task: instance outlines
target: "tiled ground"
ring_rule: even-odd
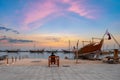
[[[33,66],[35,65],[29,66],[25,65],[21,66],[15,66],[11,65],[7,66],[5,65],[1,66],[0,64],[0,80],[120,80],[120,64],[77,64],[73,65],[68,66],[70,67],[65,67],[61,65],[60,67],[52,66],[53,67],[48,67],[44,65],[39,66],[37,65]]]

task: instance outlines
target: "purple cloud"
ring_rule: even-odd
[[[13,32],[14,33],[18,34],[20,33],[16,30],[15,30],[8,28],[5,27],[0,24],[0,30],[9,31]]]
[[[3,42],[4,42],[17,43],[26,43],[35,42],[33,40],[29,40],[19,39],[15,39],[4,36],[0,36],[0,41]]]

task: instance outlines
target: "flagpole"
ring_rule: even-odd
[[[108,31],[108,29],[107,29],[102,38],[103,40],[104,38],[104,37]]]
[[[106,34],[110,37],[108,38],[110,41],[111,37],[112,35],[112,37],[118,46],[120,50],[120,44],[119,43],[112,34],[108,32],[108,29],[107,29],[105,34],[103,35],[103,39]]]

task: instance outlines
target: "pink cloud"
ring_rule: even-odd
[[[24,16],[24,20],[23,21],[24,27],[22,27],[22,29],[27,30],[29,30],[31,28],[37,28],[41,26],[47,22],[49,20],[53,19],[53,17],[57,17],[63,15],[67,15],[66,12],[72,12],[78,14],[80,16],[90,19],[95,19],[97,17],[96,14],[96,9],[91,8],[91,5],[87,5],[85,4],[86,2],[85,3],[86,0],[81,1],[79,0],[44,0],[46,1],[39,2],[35,1],[37,2],[29,2],[26,7],[25,7],[23,11],[24,13],[23,12]],[[67,5],[67,7],[63,7],[62,5],[66,5],[65,6]],[[34,26],[31,26],[32,25]]]
[[[24,29],[28,29],[28,27],[27,26],[32,23],[34,23],[38,21],[39,21],[43,22],[45,18],[46,18],[50,15],[51,15],[56,12],[57,12],[57,8],[55,3],[51,1],[48,0],[44,2],[39,3],[41,2],[35,3],[33,3],[28,6],[30,6],[28,10],[27,9],[27,13],[25,8],[25,14],[24,25],[25,23],[26,27],[24,27]],[[40,25],[42,24],[41,22]]]
[[[31,23],[32,22],[37,20],[42,19],[49,15],[55,11],[54,8],[54,4],[50,2],[48,2],[41,4],[42,3],[37,3],[29,10],[31,11],[27,11],[29,12],[24,16],[26,17],[25,22],[27,24]]]
[[[95,19],[97,17],[96,14],[97,10],[96,12],[96,9],[91,8],[93,9],[89,8],[92,6],[85,4],[86,2],[86,0],[81,1],[75,0],[62,0],[62,2],[70,5],[68,9],[67,10],[71,12],[79,14],[81,16],[86,17],[84,18]]]

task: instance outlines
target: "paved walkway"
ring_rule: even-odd
[[[80,63],[80,64],[69,65],[68,67],[66,66],[62,66],[62,65],[59,67],[54,66],[50,67],[47,67],[47,65],[19,65],[20,66],[14,65],[16,66],[12,65],[7,65],[9,66],[4,65],[0,65],[0,80],[120,80],[120,64],[98,64],[100,63],[92,64],[84,64]]]

